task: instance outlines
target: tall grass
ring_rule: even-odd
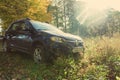
[[[19,53],[21,54],[13,53],[8,55],[4,54],[1,54],[0,59],[2,64],[10,62],[9,63],[9,66],[4,66],[8,64],[2,65],[1,66],[0,70],[5,74],[7,73],[8,75],[8,72],[12,73],[13,71],[13,74],[10,74],[11,78],[9,79],[12,79],[12,76],[17,76],[16,79],[25,80],[29,79],[30,80],[120,80],[120,36],[115,36],[111,38],[106,37],[98,38],[85,39],[85,54],[83,59],[82,59],[77,63],[71,58],[67,58],[59,57],[54,63],[54,65],[48,65],[44,64],[38,65],[40,64],[35,64],[28,55]],[[8,67],[11,66],[13,67]],[[5,72],[6,70],[6,73]],[[20,73],[17,73],[18,72]]]
[[[55,60],[54,66],[53,64],[50,68],[44,68],[44,75],[46,75],[46,79],[51,80],[119,80],[120,78],[120,44],[120,37],[115,37],[111,38],[105,37],[101,37],[103,38],[99,38],[85,39],[85,41],[86,49],[84,58],[80,60],[80,62],[76,64],[74,60],[71,58],[66,59],[62,58],[58,58],[56,62]]]
[[[120,42],[120,36],[116,36],[111,38],[105,37],[100,38],[86,39],[86,53],[84,58],[83,61],[84,65],[87,61],[87,66],[83,69],[85,70],[83,74],[87,76],[83,77],[86,78],[86,77],[91,79],[91,77],[91,76],[95,76],[92,79],[94,80],[98,80],[102,78],[102,80],[115,80],[120,77],[120,44],[119,46]]]
[[[61,66],[62,64],[62,68],[55,69],[59,72],[57,75],[57,76],[60,80],[64,79],[71,80],[120,80],[120,44],[119,46],[120,42],[120,37],[118,36],[116,36],[111,38],[105,37],[99,38],[99,37],[97,38],[85,39],[85,45],[86,49],[84,58],[80,60],[80,62],[76,64],[71,58],[67,59],[60,59],[56,62],[58,63],[55,63],[55,67],[57,66]],[[60,76],[62,77],[59,77]]]

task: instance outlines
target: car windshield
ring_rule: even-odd
[[[36,30],[45,30],[50,31],[63,32],[54,26],[46,23],[44,23],[37,21],[30,21],[33,26]]]

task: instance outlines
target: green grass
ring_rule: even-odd
[[[117,80],[115,79],[120,80],[120,41],[120,37],[116,36],[118,37],[111,38],[103,37],[102,39],[98,38],[85,39],[86,47],[85,56],[84,58],[80,60],[80,62],[76,64],[73,59],[69,58],[70,59],[58,58],[54,63],[54,65],[48,65],[44,64],[38,65],[40,64],[35,64],[32,59],[32,56],[25,54],[21,52],[14,52],[6,54],[2,52],[0,54],[0,80],[10,80],[14,79],[25,80],[64,80],[62,79],[71,80]]]

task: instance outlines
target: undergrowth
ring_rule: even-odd
[[[72,58],[67,58],[60,57],[55,61],[53,65],[44,64],[38,65],[40,64],[35,64],[29,55],[19,52],[15,52],[7,54],[1,52],[0,55],[0,80],[13,80],[11,79],[20,80],[120,80],[120,42],[120,38],[118,35],[117,37],[109,38],[106,37],[98,38],[85,39],[85,54],[83,59],[76,63]]]

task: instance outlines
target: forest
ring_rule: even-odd
[[[88,7],[85,1],[84,3],[84,0],[22,0],[24,1],[18,0],[0,0],[0,25],[2,29],[0,32],[3,36],[5,32],[11,23],[17,20],[25,18],[29,18],[35,20],[41,21],[42,22],[46,22],[55,26],[61,30],[67,33],[70,33],[82,37],[85,44],[84,43],[85,47],[84,57],[80,59],[80,61],[76,63],[72,58],[67,58],[61,57],[54,61],[54,64],[50,65],[43,64],[39,65],[34,63],[30,56],[21,52],[14,52],[7,54],[5,54],[2,50],[2,40],[0,40],[0,80],[120,80],[120,26],[120,8],[119,3],[116,2],[116,4],[108,0],[105,0],[107,3],[102,2],[103,0],[99,3],[99,0],[98,2],[93,0],[92,1],[88,1],[89,5]],[[108,2],[111,7],[107,8]],[[118,5],[117,6],[117,8],[113,6],[112,4]]]

